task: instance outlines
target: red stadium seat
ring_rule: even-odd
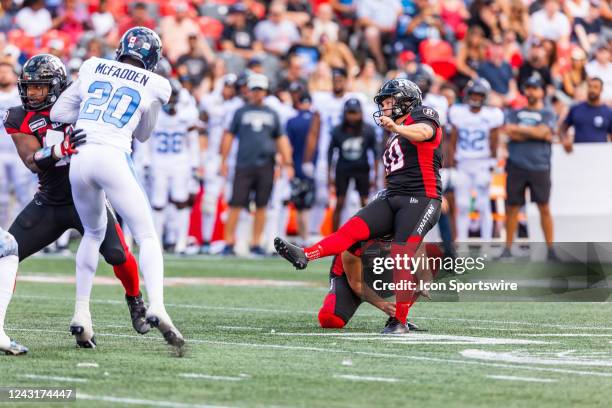
[[[216,19],[209,17],[200,17],[197,21],[200,28],[201,33],[206,37],[214,40],[218,40],[221,36],[223,32],[224,27],[223,23]]]
[[[419,46],[419,54],[422,62],[431,66],[435,73],[439,76],[447,80],[448,80],[454,76],[457,70],[452,47],[448,42],[436,39],[428,39],[421,42]]]
[[[18,47],[22,52],[26,54],[31,55],[36,51],[37,47],[37,40],[33,37],[26,36],[22,30],[18,29],[9,30],[7,39],[9,43],[14,45]]]

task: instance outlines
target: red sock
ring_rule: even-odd
[[[312,260],[332,255],[336,255],[341,253],[349,248],[355,243],[369,238],[370,234],[369,228],[365,221],[356,216],[350,219],[334,233],[323,239],[316,244],[310,247],[303,249],[308,260]]]
[[[411,307],[414,303],[415,302],[397,302],[396,305],[396,311],[395,316],[402,324],[406,324],[408,315]]]
[[[130,251],[125,242],[123,232],[119,224],[115,224],[118,235],[126,255],[126,261],[122,264],[113,266],[113,268],[115,275],[121,282],[125,290],[126,295],[131,296],[136,296],[140,294],[138,268],[136,260],[134,256]]]

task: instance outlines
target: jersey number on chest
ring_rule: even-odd
[[[383,156],[383,163],[387,174],[389,174],[404,167],[404,155],[401,149],[399,142],[399,137],[396,137],[391,143],[386,150]]]
[[[119,128],[123,128],[130,120],[140,103],[141,97],[138,91],[128,87],[121,87],[113,92],[113,87],[110,82],[102,81],[94,81],[88,89],[88,93],[92,95],[85,102],[79,115],[79,119],[98,121],[102,112],[102,120]]]

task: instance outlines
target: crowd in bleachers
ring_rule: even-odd
[[[63,0],[0,0],[0,60],[13,63],[17,68],[35,53],[46,52],[61,57],[73,78],[83,61],[92,56],[112,58],[121,33],[133,26],[144,26],[156,30],[161,35],[164,56],[170,65],[165,73],[177,78],[198,102],[223,89],[230,74],[261,73],[269,79],[269,94],[277,98],[278,113],[284,122],[296,115],[299,98],[293,93],[312,94],[332,91],[334,72],[339,69],[346,73],[346,91],[362,93],[369,102],[386,79],[407,76],[422,69],[432,73],[432,82],[428,90],[432,98],[444,98],[450,105],[461,99],[466,84],[477,78],[485,78],[492,88],[487,104],[502,108],[519,108],[528,105],[522,88],[535,73],[545,85],[545,102],[561,123],[573,103],[587,100],[587,77],[599,77],[603,82],[602,100],[606,105],[612,103],[612,6],[609,0],[196,0],[189,1]],[[311,110],[323,109],[313,97]]]

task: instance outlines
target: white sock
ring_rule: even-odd
[[[139,256],[139,266],[144,279],[147,292],[148,301],[151,306],[156,305],[163,307],[163,293],[164,277],[163,256],[161,248],[158,240],[151,236],[141,239],[139,246],[140,251]]]
[[[4,327],[5,315],[13,293],[18,266],[19,261],[18,257],[14,255],[0,258],[0,338],[5,337]]]
[[[92,234],[86,231],[84,234],[77,251],[76,258],[76,297],[77,299],[81,298],[89,300],[99,259],[99,251],[103,238],[99,238],[99,234]]]
[[[163,244],[164,222],[165,224],[165,212],[162,208],[162,210],[153,210],[153,217],[155,229],[160,242]]]
[[[191,208],[187,207],[182,209],[177,209],[177,214],[175,218],[175,223],[177,234],[177,239],[175,248],[175,252],[184,252],[187,246],[188,235],[190,218],[190,212]]]
[[[78,319],[84,321],[80,321],[80,323],[86,323],[91,320],[90,307],[90,300],[89,296],[77,296],[75,304],[75,310],[74,317]]]
[[[211,213],[203,212],[202,231],[202,237],[205,242],[211,242],[214,231],[215,222],[216,220],[216,213]]]

